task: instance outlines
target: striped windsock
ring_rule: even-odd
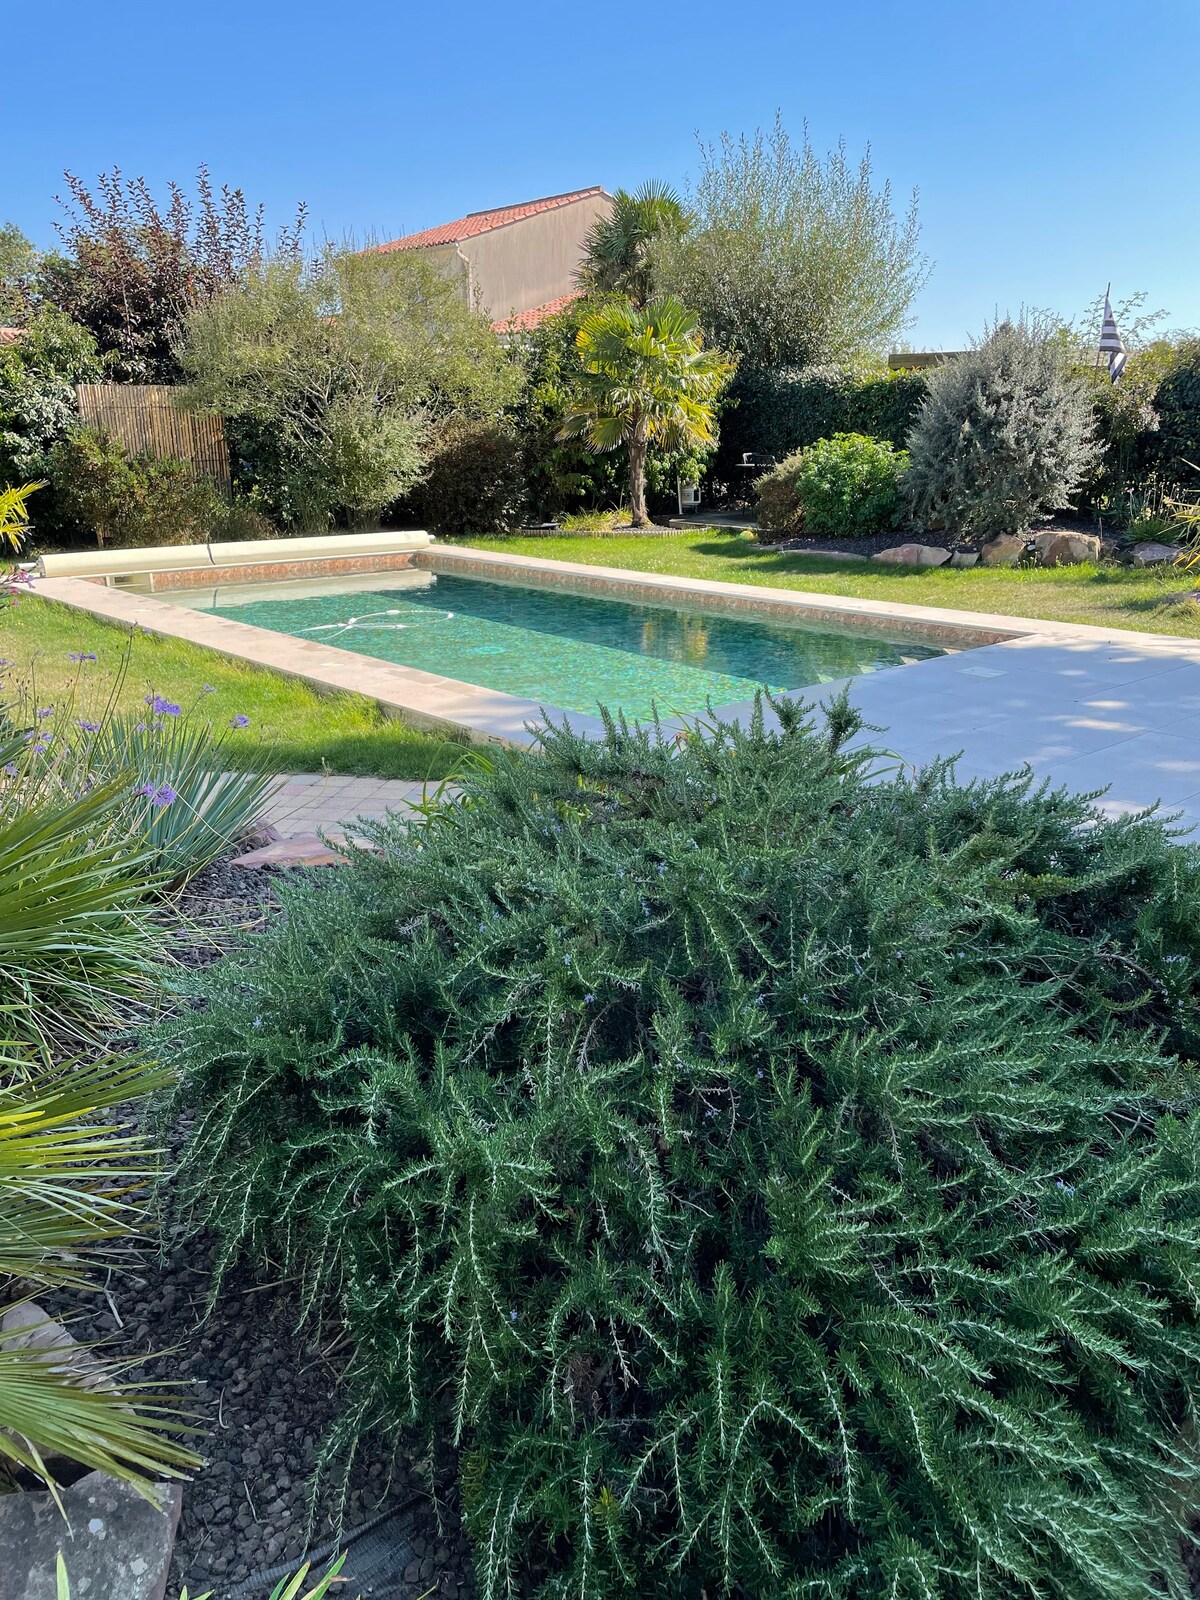
[[[1114,384],[1121,375],[1127,359],[1127,354],[1119,333],[1108,294],[1106,291],[1102,328],[1099,345],[1100,354],[1107,357],[1110,380]]]

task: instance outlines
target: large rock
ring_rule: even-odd
[[[1099,561],[1101,554],[1101,541],[1098,536],[1075,533],[1059,533],[1049,536],[1044,534],[1036,536],[1034,542],[1038,549],[1039,564],[1045,567],[1072,565]]]
[[[1177,559],[1179,552],[1176,547],[1156,542],[1145,542],[1134,547],[1129,556],[1129,562],[1132,566],[1141,567],[1171,563]]]
[[[49,1492],[19,1492],[0,1496],[0,1593],[4,1600],[57,1600],[56,1555],[61,1550],[68,1574],[72,1600],[164,1600],[169,1566],[182,1502],[182,1488],[177,1484],[157,1486],[161,1509],[156,1509],[132,1489],[101,1473],[90,1473],[73,1486],[59,1490],[66,1521]]]
[[[980,553],[981,563],[985,566],[1014,566],[1019,562],[1025,550],[1026,541],[1021,535],[1006,535],[1002,534],[982,546]]]
[[[979,562],[979,553],[975,551],[962,550],[952,553],[950,566],[960,569],[972,568]]]
[[[951,557],[948,550],[919,543],[906,543],[899,546],[886,549],[876,554],[875,560],[883,562],[924,567],[937,567],[946,563]]]

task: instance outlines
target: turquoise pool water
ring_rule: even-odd
[[[570,710],[593,712],[602,704],[635,717],[701,712],[708,705],[744,701],[759,689],[792,690],[939,655],[939,650],[862,633],[832,631],[692,609],[677,609],[457,576],[423,574],[390,587],[385,578],[367,588],[323,592],[322,583],[245,586],[234,592],[206,591],[205,599],[186,602],[269,630],[331,645]]]

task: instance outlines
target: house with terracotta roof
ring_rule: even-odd
[[[526,202],[486,210],[373,247],[379,253],[406,250],[423,250],[449,275],[461,281],[465,301],[488,312],[498,333],[507,333],[532,328],[576,298],[575,275],[583,258],[584,242],[594,222],[611,211],[612,198],[600,185]]]

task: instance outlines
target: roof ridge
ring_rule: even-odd
[[[525,207],[546,204],[552,201],[580,197],[590,194],[603,192],[603,185],[597,184],[586,187],[506,204],[490,206],[466,213],[462,220]]]

